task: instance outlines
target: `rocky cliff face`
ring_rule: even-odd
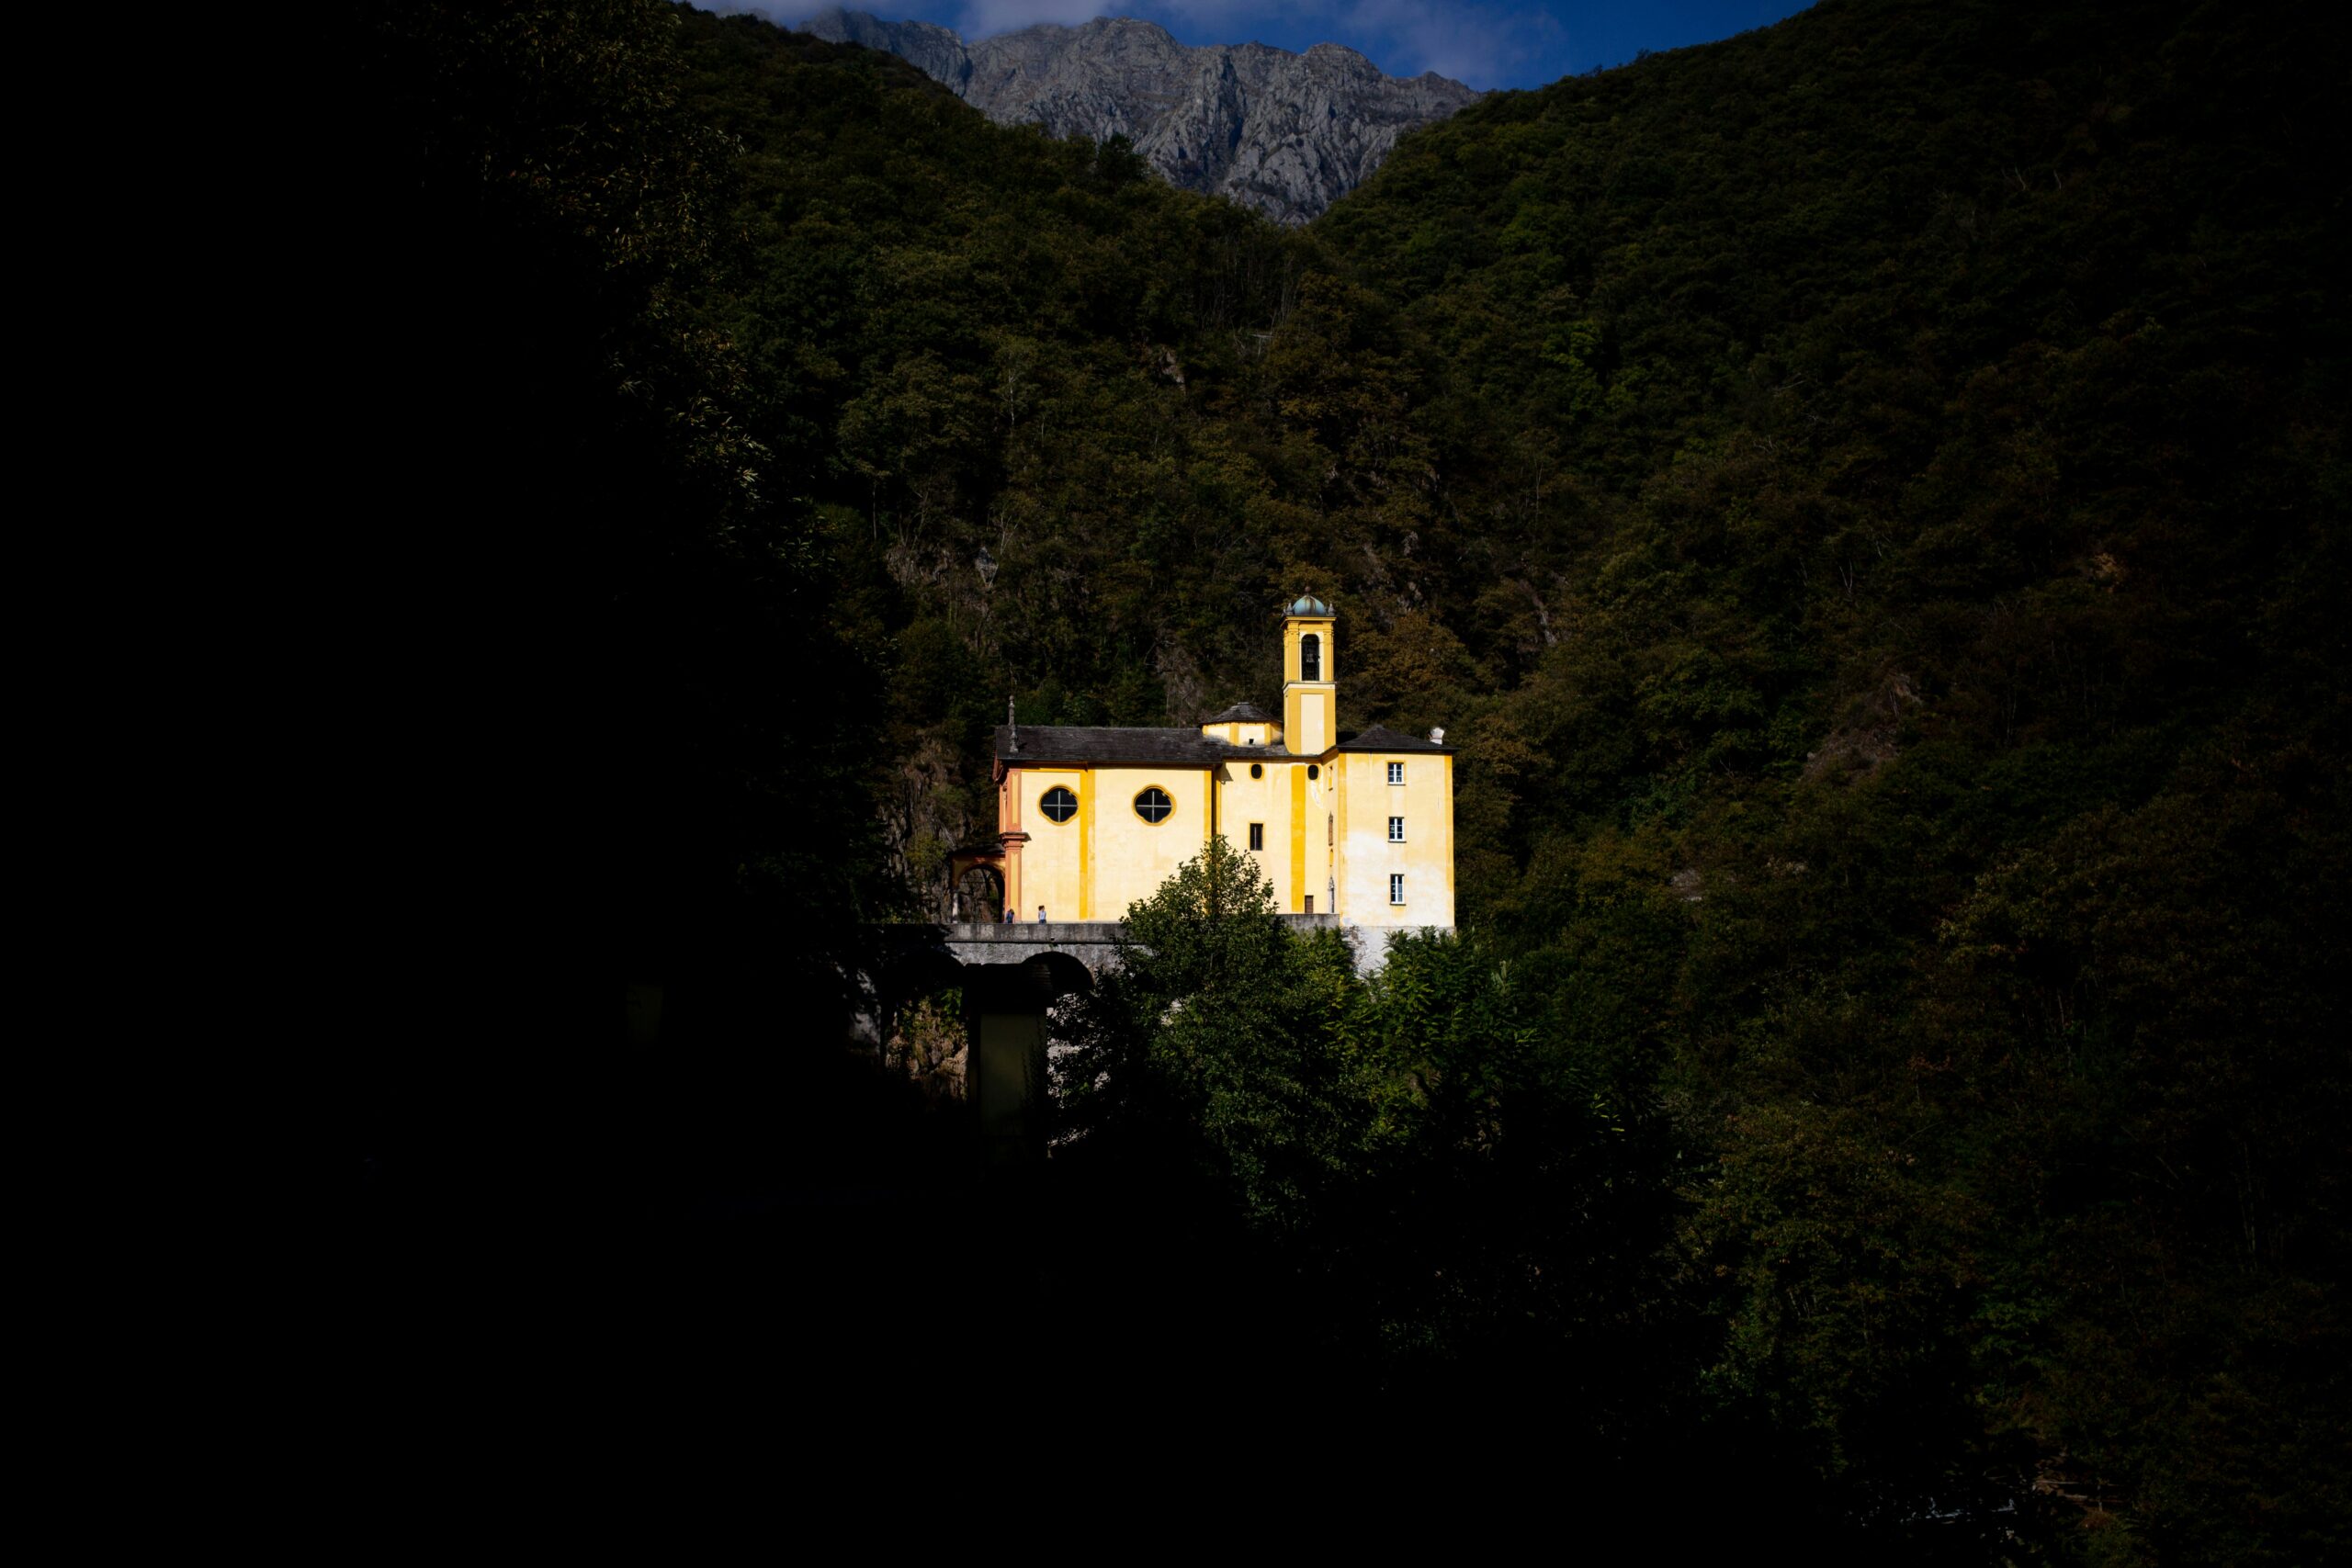
[[[1055,135],[1126,136],[1152,166],[1175,185],[1235,199],[1284,223],[1304,223],[1369,176],[1404,131],[1449,115],[1479,95],[1462,84],[1430,73],[1409,79],[1390,78],[1352,50],[1325,42],[1298,54],[1258,44],[1188,48],[1151,22],[1102,17],[1074,28],[1042,25],[968,44],[950,29],[922,22],[892,22],[835,7],[800,25],[817,37],[886,51],[907,59],[1001,123],[1038,122]]]

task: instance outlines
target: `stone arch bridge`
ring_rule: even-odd
[[[899,1011],[915,998],[956,987],[963,993],[966,1032],[966,1078],[977,1128],[991,1163],[1023,1163],[1043,1150],[1047,1076],[1046,1014],[1057,1000],[1091,988],[1097,976],[1118,964],[1119,922],[1076,922],[911,924],[871,928],[876,938],[865,976],[873,989],[874,1010],[866,1022],[879,1041],[892,1037]],[[1358,964],[1364,963],[1365,932],[1348,930],[1335,915],[1284,915],[1283,922],[1293,930],[1340,929],[1358,944]]]

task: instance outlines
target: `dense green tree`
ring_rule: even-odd
[[[1315,942],[1294,942],[1274,911],[1272,886],[1254,860],[1219,837],[1125,915],[1115,967],[1077,1006],[1057,1074],[1065,1137],[1080,1157],[1102,1148],[1192,1172],[1206,1190],[1223,1195],[1253,1224],[1281,1228],[1303,1224],[1315,1195],[1330,1185],[1361,1137],[1362,1107],[1347,1088],[1319,1024],[1345,1008],[1353,979],[1346,950],[1328,932]]]

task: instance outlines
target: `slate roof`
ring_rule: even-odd
[[[1159,765],[1206,768],[1227,761],[1300,760],[1283,745],[1232,745],[1188,728],[1057,727],[1021,725],[1018,750],[1010,748],[1011,731],[1001,725],[995,729],[994,756],[1006,763],[1034,766],[1057,763]],[[1336,751],[1414,752],[1450,754],[1454,750],[1375,726],[1358,733],[1345,736],[1331,749]]]
[[[1249,702],[1241,702],[1203,722],[1210,724],[1234,722],[1273,723],[1272,717]]]
[[[1376,725],[1351,735],[1344,735],[1332,749],[1337,751],[1419,752],[1452,754],[1455,748],[1431,742],[1426,739],[1407,736]]]
[[[1011,749],[1008,727],[996,728],[995,757],[1007,762],[1037,765],[1054,762],[1102,764],[1121,763],[1210,767],[1235,755],[1283,754],[1280,748],[1229,746],[1222,740],[1204,736],[1195,728],[1020,727],[1018,750]]]

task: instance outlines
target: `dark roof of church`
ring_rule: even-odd
[[[1023,725],[1018,727],[1019,748],[1012,749],[1009,728],[997,727],[995,754],[1001,760],[1035,764],[1047,762],[1165,764],[1208,767],[1240,752],[1254,755],[1284,754],[1279,747],[1235,747],[1202,734],[1197,728],[1051,727]]]
[[[994,753],[999,761],[1034,765],[1053,763],[1159,765],[1207,767],[1230,760],[1303,759],[1282,745],[1236,745],[1201,734],[1196,728],[1057,727],[1021,725],[1017,750],[1011,746],[1012,731],[1006,727],[996,728]],[[1453,749],[1377,727],[1340,737],[1332,751],[1413,752],[1450,753]]]
[[[1247,701],[1236,705],[1203,722],[1207,723],[1246,722],[1272,723],[1272,716]]]
[[[1376,725],[1353,734],[1343,736],[1332,750],[1345,751],[1415,752],[1451,753],[1453,748],[1419,738],[1407,736]]]

